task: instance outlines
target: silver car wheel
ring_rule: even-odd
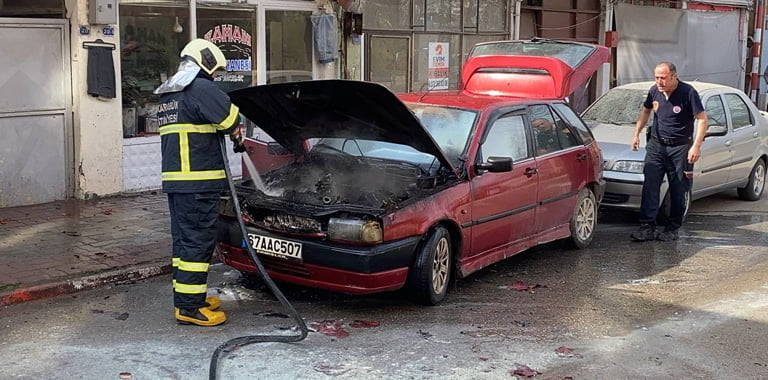
[[[437,242],[432,268],[432,284],[434,293],[438,294],[442,293],[447,283],[450,253],[448,238],[443,237]]]
[[[596,208],[595,201],[590,197],[585,197],[579,206],[576,221],[576,226],[578,237],[583,241],[589,239],[594,230],[596,218]]]
[[[765,184],[766,170],[765,164],[760,163],[756,169],[753,185],[753,189],[754,193],[758,195],[762,193]]]

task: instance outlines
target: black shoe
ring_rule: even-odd
[[[677,230],[669,230],[665,229],[664,231],[657,236],[657,240],[666,242],[671,241],[678,240],[679,235]]]
[[[655,226],[648,224],[641,224],[638,230],[634,232],[630,235],[631,239],[636,242],[642,242],[657,239],[656,235]]]

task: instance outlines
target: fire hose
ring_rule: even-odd
[[[250,244],[245,244],[250,258],[257,267],[259,275],[274,295],[289,312],[288,314],[294,319],[300,332],[298,335],[252,335],[233,338],[218,346],[212,355],[209,370],[209,380],[217,379],[218,364],[223,354],[229,353],[233,350],[249,344],[271,342],[292,343],[304,340],[308,334],[308,329],[303,319],[279,289],[270,277]],[[221,136],[219,140],[224,163],[225,171],[240,231],[244,240],[247,235],[247,230],[243,221],[239,201],[230,168],[224,136]],[[242,158],[251,160],[246,152]],[[259,174],[250,172],[251,177]],[[252,163],[248,167],[253,167]]]

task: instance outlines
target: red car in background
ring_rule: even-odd
[[[355,81],[330,80],[277,84],[239,90],[229,94],[244,115],[259,127],[260,136],[248,140],[248,152],[262,174],[263,187],[260,191],[249,178],[237,184],[249,237],[241,237],[229,195],[221,197],[218,254],[223,262],[247,274],[257,271],[244,246],[251,243],[273,279],[357,295],[406,288],[419,303],[433,305],[444,299],[451,278],[460,278],[536,245],[564,238],[576,248],[586,247],[593,239],[597,220],[597,209],[604,190],[601,154],[590,131],[563,99],[586,83],[596,69],[610,57],[607,48],[579,43],[540,40],[536,41],[505,41],[476,45],[463,70],[461,90],[395,95],[379,84]]]

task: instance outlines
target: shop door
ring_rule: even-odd
[[[370,37],[368,41],[366,62],[368,62],[367,76],[366,80],[381,84],[387,87],[393,92],[397,93],[409,91],[410,76],[410,37],[374,36]]]
[[[66,198],[71,195],[72,165],[71,78],[70,80],[68,21],[49,19],[0,19],[0,77],[0,207],[6,207],[47,202]]]
[[[313,80],[313,56],[311,11],[295,10],[265,10],[266,45],[266,83],[271,84],[287,82]]]

